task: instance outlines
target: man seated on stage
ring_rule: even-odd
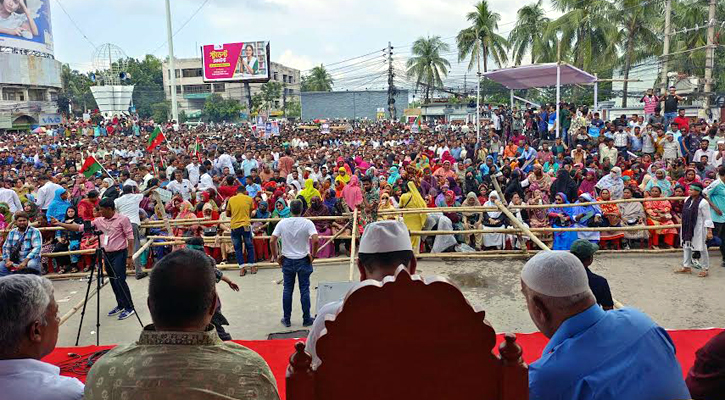
[[[39,360],[52,352],[56,345],[59,327],[58,306],[54,298],[53,284],[47,279],[34,275],[14,275],[0,278],[0,389],[0,399],[25,400],[67,400],[83,398],[84,385],[74,378],[60,376],[60,368]]]
[[[211,323],[216,307],[216,280],[213,261],[203,253],[195,250],[181,249],[161,259],[152,270],[149,285],[148,305],[153,324],[145,326],[137,343],[118,346],[105,355],[93,366],[88,375],[85,400],[147,398],[156,400],[173,399],[196,400],[215,398],[244,399],[279,399],[276,383],[267,363],[258,354],[236,343],[222,341]]]
[[[524,266],[521,277],[522,288],[531,318],[540,331],[550,340],[543,352],[541,358],[529,366],[530,399],[622,399],[656,400],[689,399],[689,393],[684,381],[673,343],[667,332],[638,310],[626,308],[606,312],[598,306],[589,286],[586,272],[578,258],[566,251],[544,251],[531,258]]]
[[[11,274],[41,274],[41,257],[42,237],[39,230],[29,225],[29,218],[27,213],[20,211],[15,214],[14,222],[17,227],[9,232],[8,236],[2,247],[2,261],[0,261],[0,277]]]
[[[416,263],[407,227],[401,221],[382,221],[368,224],[360,240],[358,259],[358,269],[362,280],[372,279],[380,282],[387,276],[393,276],[398,266],[404,266],[411,275],[415,274]],[[315,319],[306,342],[306,350],[313,357],[312,364],[313,368],[317,368],[322,363],[316,353],[316,343],[322,331],[325,327],[325,316],[330,315],[335,315],[344,302],[340,301],[330,303],[322,307]]]

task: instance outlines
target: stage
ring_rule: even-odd
[[[297,339],[283,339],[285,340],[234,341],[255,351],[267,361],[276,379],[281,398],[285,399],[285,372],[288,364],[288,360],[293,351],[293,346]],[[703,346],[709,339],[723,331],[723,329],[704,329],[702,330],[674,330],[668,331],[674,342],[677,350],[677,356],[685,376],[694,362],[696,350]],[[113,346],[88,346],[84,347],[59,347],[42,360],[60,366],[62,375],[75,377],[85,382],[85,375],[84,368],[80,367],[78,362],[100,350],[113,348]],[[531,363],[538,359],[548,340],[539,332],[528,334],[517,334],[517,343],[522,346],[524,359],[527,363]],[[503,335],[497,335],[496,353],[499,344],[503,339]],[[69,356],[69,353],[74,353],[81,357]]]

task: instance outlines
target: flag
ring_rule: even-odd
[[[201,162],[201,158],[200,151],[201,147],[199,139],[199,138],[197,135],[195,146],[194,153],[198,160]]]
[[[165,140],[165,137],[160,127],[158,125],[151,134],[149,138],[147,147],[147,151],[151,151]]]
[[[87,179],[103,169],[102,165],[96,160],[94,156],[90,156],[86,158],[80,172],[81,174],[82,172]]]

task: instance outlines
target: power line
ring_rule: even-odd
[[[172,34],[172,40],[179,32],[185,28],[188,24],[201,10],[210,0],[205,0],[186,21]],[[151,54],[155,54],[162,48],[168,44],[168,40],[166,40],[159,46],[153,51],[152,50]]]
[[[67,11],[63,5],[60,0],[56,0],[56,2],[60,7],[63,12],[69,19],[76,29],[89,44],[95,49],[97,49],[95,45],[85,34],[80,27],[70,15]]]

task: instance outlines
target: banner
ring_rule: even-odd
[[[258,82],[270,80],[268,42],[264,41],[255,42],[247,42],[231,43],[220,45],[206,45],[202,47],[202,54],[204,82],[217,81],[253,81]]]
[[[0,15],[0,46],[8,47],[53,54],[53,40],[51,24],[50,0],[19,0],[11,1],[0,1],[1,10]]]

